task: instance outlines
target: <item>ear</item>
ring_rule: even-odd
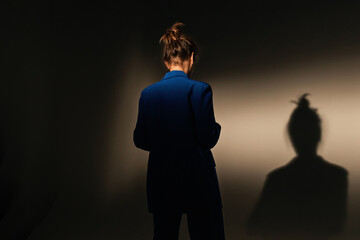
[[[169,69],[170,69],[170,64],[166,61],[164,61],[165,66]]]
[[[193,58],[194,52],[192,52],[190,58],[190,63],[192,66],[193,62]]]

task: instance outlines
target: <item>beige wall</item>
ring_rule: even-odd
[[[216,161],[222,192],[226,230],[228,237],[246,237],[245,226],[247,218],[259,195],[267,173],[273,169],[285,164],[295,155],[286,134],[286,124],[295,105],[289,101],[296,100],[302,93],[310,93],[309,99],[312,107],[317,108],[323,122],[323,139],[318,152],[328,161],[344,167],[349,171],[349,214],[346,235],[355,236],[360,211],[358,186],[360,182],[360,129],[358,125],[360,121],[360,80],[359,58],[342,58],[325,59],[264,71],[241,73],[236,72],[220,73],[216,76],[207,75],[201,68],[197,69],[197,80],[207,81],[212,85],[214,93],[214,104],[216,119],[222,126],[221,138],[213,151]],[[134,147],[132,140],[132,132],[136,122],[138,97],[143,88],[161,78],[163,73],[158,66],[158,61],[149,61],[134,50],[129,55],[129,62],[126,75],[121,77],[123,81],[119,86],[119,97],[113,120],[113,130],[109,136],[108,169],[104,184],[110,197],[119,193],[125,194],[137,187],[140,192],[145,190],[145,177],[147,161],[147,153]],[[147,219],[148,231],[151,235],[151,220]]]

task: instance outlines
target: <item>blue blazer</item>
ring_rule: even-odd
[[[219,186],[215,166],[215,162],[210,149],[215,146],[219,138],[221,127],[215,120],[213,107],[211,86],[204,82],[191,80],[184,72],[175,70],[167,73],[162,80],[145,88],[141,93],[139,104],[138,117],[133,136],[134,143],[137,147],[150,152],[149,156],[147,176],[147,196],[149,211],[172,210],[186,212],[192,209],[222,207]]]

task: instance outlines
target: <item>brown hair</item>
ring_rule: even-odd
[[[180,64],[184,61],[189,59],[192,53],[194,53],[193,59],[195,64],[198,59],[199,51],[198,47],[192,39],[188,35],[183,34],[182,29],[185,25],[181,22],[177,22],[172,25],[160,39],[160,43],[162,46],[162,58],[164,62]]]

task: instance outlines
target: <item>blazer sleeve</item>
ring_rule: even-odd
[[[133,139],[135,146],[141,149],[148,151],[150,151],[150,149],[147,131],[146,127],[144,107],[143,101],[142,97],[140,97],[138,110],[138,114],[137,121],[135,129],[133,133]]]
[[[212,90],[210,85],[206,84],[205,86],[202,86],[198,89],[192,92],[191,96],[191,100],[193,112],[195,117],[195,123],[196,135],[200,146],[204,148],[209,149],[213,148],[216,144],[218,140],[220,135],[221,127],[215,120],[213,105],[212,94]]]

